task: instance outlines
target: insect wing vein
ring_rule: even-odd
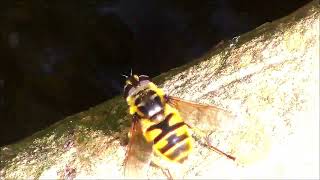
[[[152,143],[147,143],[144,137],[143,136],[140,123],[138,121],[133,123],[132,122],[132,127],[130,131],[131,132],[131,136],[129,142],[126,154],[126,158],[124,163],[125,167],[125,177],[136,178],[146,178],[147,176],[147,168],[149,167],[152,156]]]
[[[208,134],[216,130],[220,127],[222,123],[229,123],[231,119],[232,121],[235,117],[229,112],[218,107],[210,105],[200,104],[197,103],[184,100],[177,97],[169,96],[168,99],[168,103],[177,109],[184,120],[186,124],[190,125],[192,127],[196,127],[201,130],[207,133]]]

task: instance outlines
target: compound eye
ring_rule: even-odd
[[[143,80],[149,80],[150,82],[150,80],[149,76],[145,75],[140,75],[139,77],[140,81]]]
[[[150,79],[148,76],[144,75],[140,75],[139,78],[139,83],[142,85],[144,85],[152,81]]]

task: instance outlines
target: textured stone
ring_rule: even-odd
[[[267,23],[220,46],[198,60],[184,66],[172,70],[155,79],[171,95],[207,104],[214,104],[229,110],[238,117],[231,123],[227,122],[210,136],[212,144],[238,158],[235,162],[227,159],[196,143],[194,152],[173,177],[180,178],[319,178],[319,51],[319,6],[318,1],[314,1],[286,17],[273,22]],[[40,178],[123,178],[123,163],[126,146],[122,143],[127,131],[130,118],[126,113],[127,108],[122,97],[117,97],[111,100],[86,111],[67,118],[49,128],[15,144],[7,146],[1,148],[1,178],[7,179]],[[151,167],[149,171],[149,178],[164,177],[160,169]]]

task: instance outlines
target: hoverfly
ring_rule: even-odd
[[[129,113],[133,116],[131,127],[129,134],[130,138],[124,163],[125,167],[125,176],[134,177],[143,177],[144,172],[146,167],[150,165],[152,159],[152,155],[154,154],[169,162],[176,163],[183,163],[191,152],[193,147],[193,139],[191,135],[191,131],[200,130],[205,134],[217,126],[219,122],[232,117],[227,111],[214,106],[205,105],[187,101],[179,98],[166,95],[162,89],[157,87],[147,75],[130,75],[126,80],[124,88],[124,96],[129,107]],[[208,142],[208,146],[217,152],[235,161],[233,156],[227,154],[212,146]]]

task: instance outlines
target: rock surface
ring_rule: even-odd
[[[231,123],[226,123],[211,135],[212,144],[238,158],[235,162],[229,160],[196,143],[194,152],[174,177],[181,178],[319,178],[319,27],[319,20],[320,10],[318,1],[314,1],[286,17],[270,23],[266,23],[253,31],[235,38],[214,49],[204,57],[184,66],[157,77],[155,81],[171,95],[198,102],[209,104],[214,104],[229,110],[238,117]],[[123,178],[123,163],[126,147],[124,142],[130,122],[130,117],[126,114],[127,107],[122,97],[117,97],[87,111],[71,116],[40,132],[15,144],[1,147],[0,168],[0,179],[17,179],[34,178],[49,179],[64,178],[68,179],[79,178]],[[150,178],[165,178],[160,169],[151,167],[148,173]]]

